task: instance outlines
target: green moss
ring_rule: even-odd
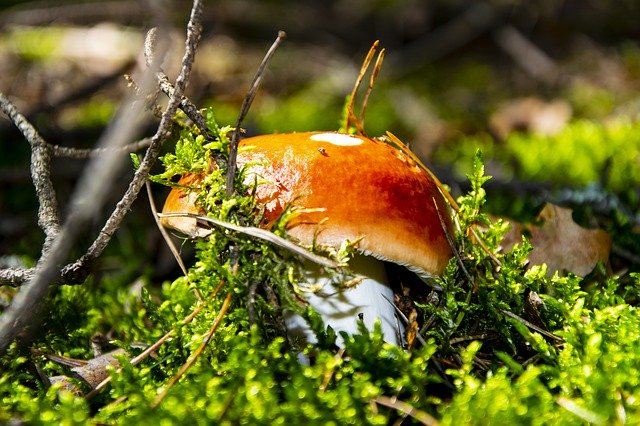
[[[636,166],[637,162],[640,157],[640,122],[630,120],[624,117],[619,118],[603,123],[586,120],[575,120],[555,136],[548,136],[532,133],[511,133],[504,144],[498,144],[488,135],[483,133],[462,139],[453,147],[443,149],[438,154],[440,159],[457,165],[459,172],[468,172],[470,161],[476,149],[481,148],[488,162],[498,162],[504,179],[514,175],[521,179],[553,183],[557,185],[587,185],[600,181],[602,177],[606,177],[605,184],[607,189],[618,192],[640,184],[640,172]],[[608,174],[604,176],[606,167]]]
[[[293,290],[302,277],[300,260],[282,249],[239,233],[216,229],[209,238],[196,243],[196,259],[186,275],[155,289],[144,283],[142,291],[132,292],[130,272],[112,276],[99,283],[88,282],[84,287],[62,287],[50,301],[51,317],[31,346],[42,351],[87,359],[91,356],[87,341],[95,332],[108,333],[117,345],[127,349],[131,357],[140,352],[137,342],[151,344],[171,330],[172,336],[141,364],[133,366],[123,357],[121,371],[111,370],[112,384],[91,401],[45,386],[36,373],[35,364],[48,376],[71,372],[15,345],[0,360],[1,422],[17,418],[27,422],[54,424],[97,423],[226,424],[387,424],[403,420],[405,413],[378,403],[381,396],[407,405],[420,414],[434,416],[443,424],[566,424],[639,422],[640,316],[630,301],[637,300],[640,276],[587,283],[574,276],[548,278],[545,265],[526,267],[526,258],[532,246],[525,240],[506,253],[499,247],[508,225],[490,220],[485,211],[487,178],[482,157],[476,153],[470,163],[470,192],[458,199],[460,231],[454,237],[461,261],[452,260],[429,301],[423,303],[424,341],[409,351],[384,343],[379,327],[345,336],[344,353],[332,346],[332,334],[313,311],[300,304]],[[228,128],[220,128],[209,113],[208,122],[217,139],[205,145],[195,128],[183,126],[174,152],[163,157],[165,171],[152,179],[173,186],[176,175],[206,170],[211,156],[225,156]],[[211,172],[197,196],[209,215],[235,223],[257,224],[261,215],[250,195],[223,196],[224,172]],[[278,324],[284,309],[298,311],[312,322],[321,344],[300,348],[289,342]],[[191,368],[156,407],[156,398],[182,366],[197,352],[227,300],[230,308]],[[537,292],[545,303],[537,312],[554,339],[527,326],[527,295]],[[238,195],[247,193],[240,174],[236,181]],[[271,303],[265,289],[272,289],[280,305]],[[299,362],[300,351],[311,357],[309,365]],[[183,320],[199,308],[192,321]],[[470,233],[473,228],[485,247]]]

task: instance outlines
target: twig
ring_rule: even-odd
[[[39,204],[38,219],[38,223],[46,235],[46,239],[43,248],[43,252],[47,250],[49,246],[60,230],[60,223],[58,206],[50,174],[50,159],[51,149],[39,133],[24,116],[19,112],[14,104],[0,91],[0,107],[3,111],[20,131],[31,146],[31,174]]]
[[[0,319],[0,353],[4,352],[20,332],[41,319],[36,313],[47,293],[52,283],[56,282],[61,274],[60,265],[64,264],[66,258],[80,231],[98,211],[109,194],[110,187],[124,162],[122,156],[110,151],[98,158],[94,158],[87,166],[73,194],[69,209],[70,213],[64,224],[51,240],[50,246],[45,244],[42,255],[37,263],[35,275],[28,285],[24,286],[13,300],[11,305]],[[102,138],[100,147],[117,147],[130,140],[139,125],[136,119],[141,105],[130,98],[122,107]],[[48,167],[48,159],[49,147],[35,146],[32,155],[36,157],[39,151],[46,151],[47,164],[40,167]],[[50,201],[40,201],[41,205],[47,205]],[[147,76],[149,86],[152,80]],[[48,214],[53,215],[49,208]]]
[[[168,214],[159,213],[158,217],[184,217],[191,218],[210,223],[211,224],[238,232],[269,242],[286,249],[298,255],[319,265],[331,268],[337,268],[343,266],[337,262],[322,256],[317,255],[271,232],[261,228],[253,227],[247,227],[233,224],[208,217],[189,213],[166,213]]]
[[[186,96],[182,96],[180,102],[180,108],[194,123],[207,140],[213,140],[213,135],[207,126],[204,118],[198,109]],[[170,98],[173,94],[175,89],[169,81],[167,76],[161,71],[157,71],[156,76],[160,90]]]
[[[398,400],[397,397],[388,397],[383,395],[375,398],[372,400],[377,404],[382,405],[399,411],[413,418],[424,425],[431,426],[437,426],[439,423],[436,418],[427,413],[412,406],[405,402]]]
[[[130,360],[130,364],[134,366],[138,364],[154,352],[175,333],[175,329],[171,329],[157,341],[154,344],[150,346],[137,356]],[[92,398],[109,384],[112,376],[109,376],[96,386],[92,391],[85,395],[86,400]],[[200,303],[190,314],[181,321],[179,325],[183,326],[192,321],[199,312],[203,309],[205,305],[204,303]],[[211,294],[209,298],[216,296],[225,283],[225,281],[221,281]],[[121,369],[117,370],[121,372]]]
[[[176,80],[174,95],[170,100],[162,117],[157,131],[151,139],[151,143],[126,192],[109,218],[98,236],[81,261],[91,261],[100,255],[135,200],[148,175],[151,168],[159,154],[162,143],[169,137],[172,120],[177,110],[191,71],[196,49],[201,35],[201,28],[202,4],[201,0],[194,0],[187,29],[186,49],[183,57],[181,70]]]
[[[146,65],[154,71],[160,89],[166,96],[170,98],[174,96],[175,89],[162,69],[162,58],[158,58],[158,31],[155,26],[148,31],[145,40],[145,48],[144,50]],[[180,100],[180,109],[184,111],[187,116],[192,120],[207,140],[213,140],[213,135],[208,129],[204,118],[198,109],[187,97],[183,95]],[[166,37],[161,40],[167,44]]]
[[[48,293],[51,284],[59,278],[61,273],[59,266],[65,262],[66,257],[80,230],[95,214],[101,206],[109,191],[109,187],[123,162],[115,152],[107,152],[99,159],[95,158],[90,162],[73,195],[70,209],[71,214],[52,242],[49,250],[45,250],[37,265],[35,276],[18,294],[13,300],[11,305],[0,319],[0,354],[4,353],[17,335],[31,324],[41,320],[33,311],[38,308]],[[70,270],[86,270],[87,265],[100,255],[136,198],[159,152],[161,144],[170,134],[170,126],[188,79],[200,34],[200,21],[202,13],[202,3],[198,0],[194,0],[187,32],[186,52],[183,58],[181,71],[177,79],[175,96],[170,100],[160,122],[159,127],[127,191],[105,224],[99,235],[83,257],[70,266]],[[136,119],[143,103],[129,101],[121,109],[102,139],[101,146],[108,147],[120,146],[130,139],[139,125]],[[40,162],[45,151],[44,157],[48,160],[49,147],[40,142],[33,150],[33,154]],[[40,200],[41,209],[45,208],[47,213],[51,213],[51,200]],[[145,74],[143,87],[151,86],[151,77]],[[33,133],[29,125],[25,137],[31,142]],[[43,182],[35,182],[36,189],[42,190]],[[53,234],[51,225],[47,222],[47,230]],[[1,100],[6,99],[2,94]]]
[[[77,159],[84,159],[98,156],[110,151],[125,153],[138,151],[138,150],[149,147],[151,140],[150,138],[144,138],[138,141],[118,147],[110,148],[92,148],[84,149],[60,146],[58,145],[51,145],[51,154],[56,157],[63,157]]]
[[[505,315],[521,323],[527,327],[557,342],[565,342],[562,338],[555,335],[547,331],[546,331],[532,323],[505,309],[499,310]]]
[[[15,287],[19,286],[23,283],[33,278],[35,272],[35,268],[9,268],[5,269],[0,269],[0,285],[7,285]]]
[[[279,45],[286,37],[285,31],[279,31],[277,37],[270,48],[265,55],[256,72],[250,88],[243,101],[239,115],[237,119],[230,143],[228,166],[226,177],[226,197],[232,197],[234,190],[234,181],[237,165],[236,163],[237,151],[242,122],[248,111],[260,85],[264,72],[268,63],[274,54]]]
[[[460,268],[463,272],[469,282],[472,286],[474,293],[477,292],[477,283],[475,282],[466,268],[459,252],[447,227],[443,217],[440,211],[437,203],[435,199],[436,198],[432,198],[433,203],[437,214],[439,219],[440,224],[445,236],[449,246],[453,253]]]
[[[150,184],[148,179],[145,184],[151,211],[152,211],[153,217],[160,232],[167,245],[185,276],[187,275],[187,271],[183,261],[176,247],[168,233],[164,227],[160,223],[158,217],[158,213],[154,199],[152,193]]]
[[[36,267],[35,275],[13,300],[11,305],[0,319],[0,353],[4,352],[19,333],[30,325],[40,320],[40,316],[35,313],[48,293],[50,287],[60,276],[60,265],[64,263],[68,254],[80,231],[96,213],[108,195],[110,184],[114,179],[124,161],[115,153],[109,152],[99,158],[95,158],[89,163],[74,192],[72,198],[69,216],[64,224],[51,240],[51,244],[45,247]],[[136,111],[131,102],[127,102],[103,137],[102,146],[118,146],[131,137],[136,128]],[[34,156],[43,149],[47,151],[47,162],[50,148],[34,147]]]
[[[481,334],[465,336],[456,338],[451,338],[449,341],[449,345],[454,345],[460,343],[462,343],[475,340],[486,340],[491,338],[495,336],[490,333],[481,333]]]

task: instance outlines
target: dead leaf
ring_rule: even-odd
[[[103,355],[101,355],[90,360],[84,365],[73,368],[71,370],[76,377],[84,381],[90,385],[92,389],[109,376],[109,373],[107,367],[111,366],[116,368],[120,366],[120,363],[116,356],[127,355],[126,351],[122,349],[118,349]]]
[[[514,131],[525,131],[537,133],[545,135],[554,135],[564,129],[572,114],[571,106],[566,102],[562,100],[555,100],[550,102],[546,102],[541,99],[530,97],[510,101],[504,104],[491,116],[489,126],[494,135],[501,140],[506,140],[509,134]]]
[[[556,270],[560,273],[571,272],[576,275],[583,277],[590,273],[599,261],[608,266],[612,240],[608,233],[599,229],[589,229],[581,227],[573,221],[571,209],[564,208],[551,204],[546,204],[538,217],[542,223],[538,225],[532,224],[522,224],[515,222],[511,222],[512,228],[503,240],[503,248],[508,251],[516,243],[520,242],[523,232],[527,233],[533,246],[533,250],[528,257],[531,264],[546,264],[548,268],[548,275],[553,275]]]

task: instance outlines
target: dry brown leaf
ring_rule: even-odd
[[[527,131],[547,135],[554,135],[564,129],[572,114],[571,106],[566,102],[562,100],[557,100],[546,102],[540,99],[531,97],[527,97],[510,101],[504,104],[491,116],[489,126],[494,135],[504,141],[512,131]]]
[[[571,209],[564,208],[551,204],[546,204],[538,217],[542,223],[538,224],[522,224],[515,222],[511,222],[511,229],[502,242],[505,250],[512,248],[514,244],[520,242],[522,234],[526,231],[534,248],[529,257],[530,264],[540,264],[545,263],[548,267],[548,274],[552,275],[557,271],[561,273],[570,272],[583,277],[590,273],[599,261],[608,266],[609,255],[611,248],[612,240],[608,233],[599,229],[589,229],[581,227],[573,221]]]

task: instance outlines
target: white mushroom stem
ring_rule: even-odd
[[[354,257],[349,263],[350,268],[357,277],[363,277],[362,281],[352,288],[342,289],[336,288],[326,276],[321,275],[317,269],[310,269],[308,273],[308,284],[316,286],[321,284],[322,290],[315,293],[309,292],[304,295],[309,304],[320,314],[326,326],[331,326],[338,336],[336,344],[341,347],[345,345],[339,332],[343,331],[349,334],[358,334],[358,320],[363,321],[368,330],[373,330],[376,321],[380,321],[385,341],[398,346],[401,345],[404,328],[397,318],[393,304],[394,294],[387,281],[384,263],[370,256],[359,255]],[[287,319],[286,323],[289,335],[295,339],[302,339],[309,343],[315,343],[316,339],[314,334],[301,316],[291,314]]]

